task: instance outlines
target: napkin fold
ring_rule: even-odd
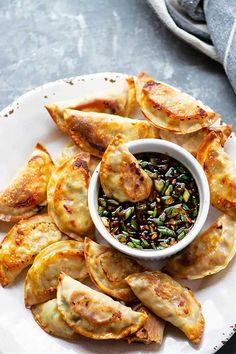
[[[236,93],[236,0],[151,0],[147,0],[163,23],[174,33],[183,40],[218,62],[221,62],[230,81]]]

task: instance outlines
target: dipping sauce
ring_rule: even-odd
[[[197,186],[193,177],[186,167],[181,163],[173,158],[163,154],[157,153],[141,153],[135,155],[141,168],[153,179],[153,189],[148,199],[137,203],[129,202],[122,202],[106,197],[101,187],[100,189],[98,203],[98,211],[105,226],[112,235],[121,243],[133,248],[159,250],[167,248],[175,244],[184,238],[192,228],[196,220],[199,209],[199,195]]]

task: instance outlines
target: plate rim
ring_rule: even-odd
[[[111,72],[107,71],[109,72],[102,72],[86,74],[67,77],[47,82],[38,86],[34,87],[16,98],[10,103],[8,105],[1,109],[0,114],[0,118],[9,113],[9,110],[11,110],[13,106],[14,106],[29,98],[29,97],[35,93],[39,92],[42,90],[52,87],[56,84],[66,83],[69,84],[75,80],[79,80],[84,79],[84,81],[88,81],[87,80],[95,77],[112,76],[122,77],[122,76],[126,77],[133,76],[134,78],[137,76],[118,72]]]

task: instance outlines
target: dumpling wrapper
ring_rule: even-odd
[[[88,162],[90,158],[90,154],[89,153],[84,151],[76,145],[75,145],[73,141],[70,140],[63,148],[60,152],[55,162],[55,165],[58,166],[62,165],[64,162],[77,155],[77,154],[81,154],[85,160],[87,162]]]
[[[148,317],[143,326],[139,330],[128,337],[128,343],[130,344],[134,342],[141,342],[147,344],[156,343],[161,344],[163,340],[164,331],[165,327],[165,321],[159,318],[155,315],[146,307],[143,304],[139,303],[140,304],[133,306],[133,310],[141,312],[147,315]]]
[[[38,143],[35,147],[28,161],[19,171],[8,187],[4,191],[0,192],[0,220],[7,222],[15,222],[21,220],[19,219],[27,218],[40,212],[47,203],[46,193],[48,182],[54,167],[52,160],[47,150],[42,145]]]
[[[222,126],[217,126],[206,128],[201,129],[195,132],[187,134],[176,134],[176,133],[165,130],[161,130],[159,131],[160,137],[161,139],[169,141],[175,143],[180,146],[181,146],[191,153],[195,156],[196,156],[198,149],[203,141],[206,137],[211,131],[221,131],[223,134],[223,143],[222,141],[223,145],[227,139],[230,135],[232,131],[232,125],[220,125]]]
[[[85,262],[84,253],[84,245],[82,241],[67,240],[57,242],[47,247],[38,254],[29,270],[25,281],[24,292],[25,304],[27,308],[33,305],[44,302],[55,297],[58,278],[61,271],[63,271],[70,275],[74,278],[83,281],[88,275]]]
[[[69,109],[92,112],[98,112],[111,114],[123,116],[129,116],[134,106],[135,98],[135,86],[133,77],[123,79],[119,79],[109,90],[102,91],[92,95],[88,95],[81,98],[57,102],[53,104],[48,104],[44,106],[48,111],[52,118],[62,132],[67,132],[67,128],[64,121],[63,112],[65,109]]]
[[[133,259],[130,258],[110,247],[105,245],[98,244],[88,238],[85,238],[84,245],[85,258],[88,272],[91,279],[99,289],[105,293],[121,301],[127,302],[135,299],[135,296],[125,280],[127,276],[133,273],[141,272],[145,270],[145,268]]]
[[[2,286],[6,286],[12,283],[22,270],[32,263],[37,254],[43,249],[53,243],[61,240],[64,236],[58,229],[49,216],[45,214],[46,215],[37,215],[25,220],[22,220],[12,227],[12,228],[3,239],[0,245],[0,282]]]
[[[140,167],[136,158],[132,155],[124,144],[125,143],[123,135],[118,134],[112,141],[105,152],[102,159],[99,175],[100,176],[100,180],[103,190],[107,197],[115,198],[121,202],[127,201],[136,202],[144,200],[148,198],[152,190],[153,182],[146,172]]]
[[[66,339],[79,339],[80,337],[73,329],[69,327],[63,319],[57,307],[57,299],[53,299],[48,301],[41,304],[34,305],[31,309],[34,319],[41,328],[46,332],[51,335]]]
[[[58,166],[65,162],[67,160],[76,155],[80,153],[81,153],[85,154],[83,155],[87,162],[88,168],[91,176],[97,166],[100,162],[101,160],[98,158],[92,155],[87,152],[83,151],[81,148],[76,145],[75,145],[73,141],[71,141],[67,143],[61,151],[57,159],[56,160],[55,164]]]
[[[56,168],[50,179],[48,186],[48,213],[61,231],[73,238],[79,240],[83,237],[88,236],[92,238],[94,233],[94,226],[90,214],[88,206],[88,188],[90,180],[90,175],[87,164],[89,157],[84,151],[72,157]]]
[[[229,263],[233,258],[236,252],[236,218],[233,218],[227,215],[222,215],[204,232],[193,241],[184,251],[170,259],[170,260],[164,268],[165,272],[176,278],[185,279],[198,279],[218,272],[226,268]]]
[[[236,165],[230,157],[224,150],[222,146],[223,145],[222,141],[223,137],[221,132],[213,131],[207,136],[199,148],[197,155],[197,159],[202,166],[207,177],[210,189],[210,200],[212,205],[224,213],[236,218]]]
[[[99,340],[104,339],[119,339],[124,338],[133,333],[142,327],[148,316],[140,312],[135,312],[129,307],[125,306],[106,295],[96,291],[62,273],[59,278],[57,290],[57,302],[58,308],[63,318],[73,330],[82,335],[90,338]]]
[[[136,98],[141,110],[147,119],[151,121],[157,128],[184,134],[193,132],[212,125],[220,116],[220,115],[211,110],[208,106],[203,105],[201,102],[186,94],[176,89],[154,79],[145,73],[140,73],[136,82]]]
[[[87,112],[67,110],[64,113],[65,122],[68,128],[68,133],[77,146],[93,155],[99,157],[101,157],[112,140],[117,133],[123,133],[125,142],[138,139],[149,138],[155,138],[159,136],[158,129],[148,123],[147,121],[128,118],[102,113]]]
[[[127,277],[126,279],[130,287],[141,302],[159,317],[171,323],[185,333],[185,334],[194,344],[198,344],[201,339],[204,327],[204,319],[201,310],[201,306],[194,296],[193,292],[187,288],[182,286],[168,275],[158,271],[148,271],[146,272],[133,274]]]

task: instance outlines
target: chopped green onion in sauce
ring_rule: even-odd
[[[165,249],[179,242],[186,236],[193,226],[196,220],[199,209],[199,195],[197,186],[191,174],[185,166],[173,158],[163,154],[155,153],[143,153],[135,155],[139,162],[140,167],[153,179],[153,188],[151,194],[147,200],[135,203],[129,202],[122,202],[106,197],[101,187],[100,189],[98,203],[98,212],[104,225],[113,236],[120,242],[130,247],[142,250],[147,249],[160,250]]]

